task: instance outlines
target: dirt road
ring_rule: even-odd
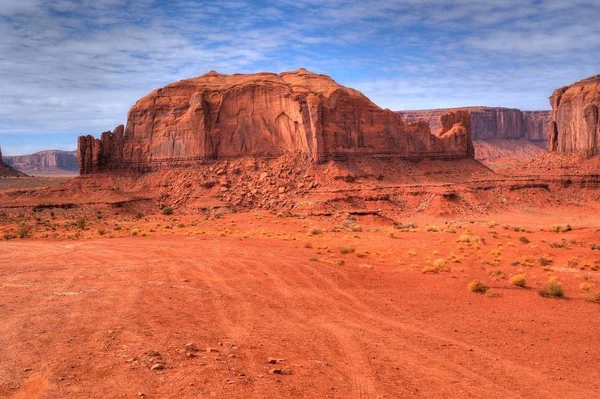
[[[19,398],[106,398],[303,397],[344,398],[561,397],[566,398],[599,397],[600,357],[600,307],[581,300],[549,300],[518,288],[498,300],[466,291],[464,280],[429,276],[384,263],[362,268],[360,259],[348,259],[344,265],[308,260],[315,251],[298,243],[264,239],[204,238],[173,236],[72,241],[15,241],[0,243],[0,396]],[[154,364],[163,364],[165,370],[150,370]]]

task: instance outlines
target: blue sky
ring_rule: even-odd
[[[140,97],[165,84],[214,70],[223,73],[293,70],[302,67],[332,76],[337,82],[359,89],[380,106],[396,110],[479,105],[515,107],[525,109],[549,109],[547,98],[554,89],[600,72],[600,0],[461,0],[268,0],[258,1],[242,0],[204,1],[182,0],[0,0],[0,144],[5,155],[27,153],[43,149],[75,149],[78,134],[98,134],[126,121],[127,110]]]

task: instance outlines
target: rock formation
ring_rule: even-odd
[[[129,111],[127,125],[102,134],[100,140],[89,136],[79,137],[78,154],[80,173],[84,174],[107,170],[128,168],[143,169],[246,156],[270,158],[293,152],[303,153],[315,162],[359,156],[453,159],[473,157],[469,114],[465,111],[449,111],[434,135],[425,122],[405,124],[397,113],[379,108],[360,92],[340,85],[328,76],[315,74],[302,69],[292,72],[224,75],[212,72],[197,78],[180,81],[154,91],[137,102]]]
[[[493,107],[466,107],[461,109],[469,111],[471,118],[473,140],[506,139],[519,139],[523,138],[535,142],[546,142],[549,135],[549,126],[552,116],[551,111],[522,111],[517,109]],[[448,109],[433,109],[431,110],[399,111],[398,112],[406,122],[411,122],[421,120],[428,122],[434,130],[437,121],[442,114],[448,112]]]
[[[77,172],[78,167],[76,151],[71,151],[47,150],[28,155],[14,156],[8,156],[3,158],[4,162],[16,169],[27,173],[32,172],[52,173]]]
[[[0,177],[22,177],[27,175],[17,170],[16,170],[10,166],[4,163],[3,160],[1,148],[0,149]]]
[[[553,119],[551,123],[551,132],[549,140],[549,147],[551,151],[563,153],[580,153],[590,156],[598,154],[600,150],[600,74],[556,90],[550,98]]]

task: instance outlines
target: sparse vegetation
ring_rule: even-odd
[[[527,237],[523,236],[522,235],[519,239],[520,242],[524,244],[526,244],[530,243],[530,241]]]
[[[353,247],[342,247],[340,248],[339,249],[340,253],[345,254],[353,253],[357,250]]]
[[[310,234],[313,235],[319,235],[323,233],[322,229],[318,228],[313,228],[310,230]]]
[[[163,207],[161,211],[162,215],[168,216],[173,214],[174,212],[173,208],[168,206],[164,207]]]
[[[526,287],[526,279],[524,274],[514,274],[510,279],[510,283],[515,286],[522,287]]]
[[[591,292],[586,296],[586,300],[587,302],[598,303],[600,304],[600,292]]]
[[[552,231],[556,233],[563,233],[568,232],[572,230],[572,228],[568,223],[566,226],[556,225],[552,227]]]
[[[84,218],[79,218],[76,223],[77,228],[81,230],[85,229],[86,225],[86,219]]]
[[[538,291],[539,295],[546,298],[560,298],[564,297],[564,291],[561,283],[555,278],[551,278],[545,287]]]
[[[19,222],[18,225],[17,230],[17,234],[16,232],[17,237],[22,239],[30,237],[32,234],[33,227],[30,225],[24,222]]]
[[[550,265],[553,261],[552,258],[551,258],[547,256],[544,256],[540,258],[539,257],[538,261],[541,266],[546,266]]]
[[[489,286],[482,282],[478,280],[475,280],[470,283],[469,282],[468,288],[471,292],[480,293],[486,293],[490,288]]]

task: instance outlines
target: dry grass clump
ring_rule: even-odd
[[[538,291],[539,295],[546,298],[560,298],[564,297],[564,291],[561,283],[555,278],[551,278],[545,287]]]
[[[526,287],[526,279],[524,274],[514,274],[510,279],[510,284],[519,287]]]
[[[339,249],[340,253],[345,254],[353,253],[357,250],[353,247],[340,247]]]
[[[490,288],[489,286],[482,282],[478,280],[475,280],[470,283],[469,282],[468,288],[471,292],[480,293],[486,293]]]
[[[496,280],[505,279],[507,278],[507,274],[505,273],[501,270],[494,270],[489,273],[489,275],[490,277],[496,279]]]
[[[541,266],[546,266],[550,265],[553,261],[551,257],[548,256],[544,256],[540,258],[539,257],[538,261]]]
[[[426,231],[429,232],[439,232],[440,230],[440,228],[438,226],[434,225],[429,225],[431,226],[427,226]]]
[[[569,224],[565,225],[567,226],[555,225],[552,227],[552,231],[556,233],[561,233],[568,232],[572,230],[572,228]]]
[[[524,244],[526,244],[530,243],[530,241],[527,237],[523,236],[522,235],[519,239],[520,242]]]
[[[321,228],[313,228],[310,230],[310,234],[313,235],[319,235],[323,233],[321,232],[323,232]]]
[[[586,296],[586,300],[587,302],[598,303],[600,304],[600,292],[591,292]]]
[[[431,265],[426,266],[421,269],[421,272],[426,274],[428,273],[435,274],[440,272],[441,271],[450,270],[445,268],[445,261],[442,257],[438,259],[434,260]]]

